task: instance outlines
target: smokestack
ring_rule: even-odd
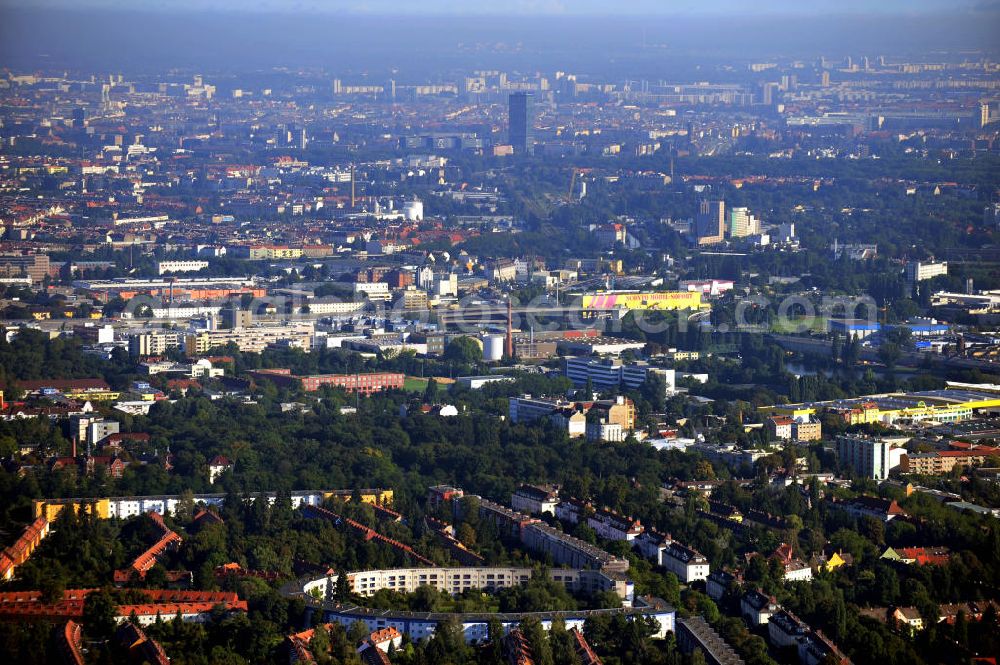
[[[73,437],[72,440],[71,456],[75,459],[77,456],[77,441],[76,437]]]
[[[351,167],[351,208],[353,209],[356,205],[355,182],[355,168],[353,164]]]
[[[512,303],[510,299],[508,299],[507,308],[507,318],[506,341],[505,345],[506,347],[506,353],[508,357],[513,358],[514,354],[512,331]]]

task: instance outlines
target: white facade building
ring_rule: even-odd
[[[709,576],[710,568],[708,560],[700,553],[675,541],[664,550],[661,563],[667,570],[674,573],[683,584],[698,580],[704,580]]]
[[[388,282],[359,282],[354,284],[354,294],[362,294],[370,300],[376,300],[387,301],[391,299]]]
[[[515,510],[537,515],[547,513],[555,515],[559,499],[558,490],[550,488],[528,485],[523,485],[512,494],[511,505]]]
[[[159,275],[163,275],[169,273],[196,272],[208,267],[210,262],[202,260],[168,260],[166,261],[161,261],[157,263],[157,270]]]
[[[906,263],[906,279],[911,284],[917,282],[931,279],[935,277],[948,274],[948,262],[917,262]]]
[[[838,438],[837,445],[841,466],[851,468],[858,476],[880,480],[884,480],[888,478],[890,470],[894,467],[891,443],[883,440],[851,435],[843,435]],[[903,453],[899,453],[895,462],[895,466],[899,465]]]

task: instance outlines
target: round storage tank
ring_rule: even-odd
[[[416,200],[408,201],[403,204],[402,213],[407,221],[422,221],[424,217],[423,206],[423,202]]]
[[[484,361],[491,362],[499,361],[503,358],[505,347],[505,336],[496,334],[485,336],[483,342],[483,357]]]

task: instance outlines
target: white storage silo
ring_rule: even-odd
[[[504,335],[496,334],[485,336],[483,342],[483,361],[490,362],[500,361],[503,357],[505,348],[505,339]]]
[[[402,209],[402,213],[407,221],[422,221],[424,217],[423,204],[420,200],[413,200],[404,202]]]

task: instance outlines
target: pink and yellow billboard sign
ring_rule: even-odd
[[[673,292],[623,293],[606,293],[590,294],[582,296],[582,310],[667,310],[700,309],[702,305],[700,292],[686,292],[677,291]]]

